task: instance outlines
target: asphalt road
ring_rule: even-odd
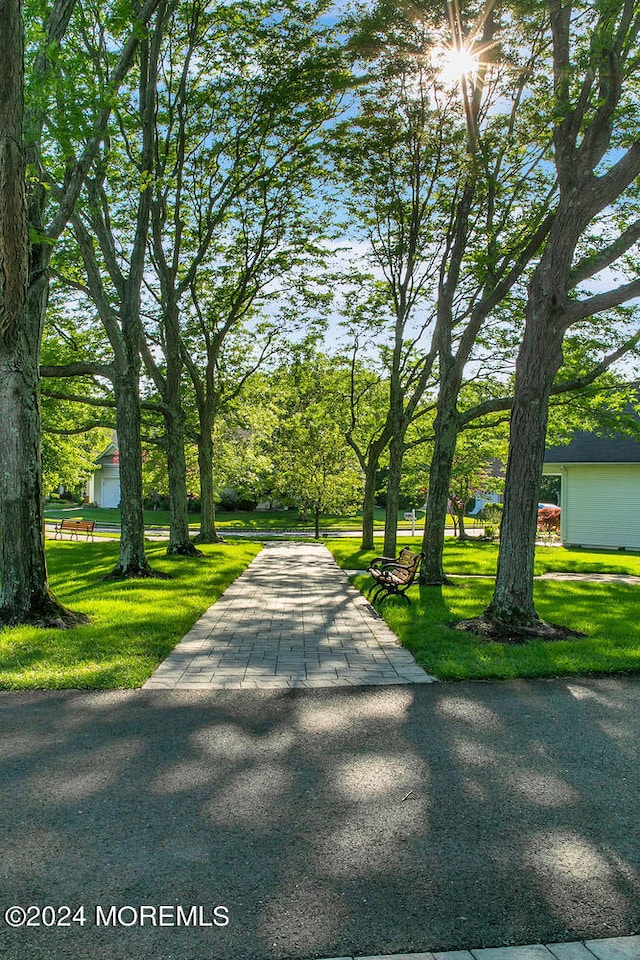
[[[0,917],[9,906],[27,907],[31,925],[13,929],[0,918],[0,958],[11,960],[273,960],[435,950],[629,935],[640,930],[640,851],[638,753],[640,678],[541,682],[444,684],[307,691],[222,692],[5,692],[0,694]]]

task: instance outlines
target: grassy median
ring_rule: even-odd
[[[148,557],[154,569],[171,575],[169,580],[150,579],[110,582],[100,579],[116,565],[119,546],[116,542],[67,542],[47,543],[47,557],[51,585],[57,597],[69,608],[89,614],[92,623],[70,630],[57,630],[23,627],[0,630],[0,689],[79,688],[134,688],[142,684],[202,614],[240,574],[261,549],[259,544],[245,541],[203,546],[204,558],[169,558],[165,556],[166,544],[148,544]]]

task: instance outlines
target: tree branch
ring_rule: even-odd
[[[153,14],[160,0],[148,0],[137,15],[137,22],[112,74],[108,90],[105,96],[105,105],[102,109],[94,126],[92,134],[66,183],[64,194],[61,200],[58,212],[46,232],[48,240],[56,240],[63,232],[73,212],[85,179],[98,152],[99,147],[106,133],[108,122],[112,109],[114,96],[122,83],[131,65],[140,40],[139,24],[145,25]]]
[[[69,364],[59,365],[40,365],[40,377],[62,378],[84,376],[100,376],[112,381],[115,374],[114,368],[110,365],[93,362],[74,362]]]
[[[81,426],[73,428],[64,428],[43,427],[43,433],[50,434],[68,436],[84,433],[97,428],[116,429],[116,422],[90,421]]]
[[[98,407],[111,408],[116,408],[116,400],[106,399],[95,397],[73,395],[51,390],[43,389],[41,394],[47,398]],[[158,402],[140,400],[140,408],[157,413],[162,413],[165,408],[165,404]]]
[[[587,373],[583,376],[555,384],[551,390],[551,396],[555,396],[584,389],[594,383],[597,378],[608,370],[614,363],[640,343],[640,328],[633,336],[629,338],[618,348],[606,356]],[[509,410],[513,405],[513,397],[504,397],[485,401],[472,407],[464,413],[459,415],[460,428],[465,429],[467,425],[473,421],[491,413]]]
[[[604,174],[598,178],[594,178],[593,183],[589,185],[589,192],[592,198],[591,203],[587,206],[592,210],[591,217],[603,210],[619,197],[624,191],[636,178],[640,173],[640,141],[636,141],[629,147],[624,155]]]
[[[583,258],[572,270],[569,279],[569,290],[611,265],[640,239],[640,218],[633,223],[614,241],[605,248],[591,256]]]
[[[588,318],[597,314],[625,303],[634,298],[640,296],[640,278],[629,283],[585,300],[575,301],[570,301],[566,311],[567,327],[577,322]]]
[[[43,389],[42,396],[53,399],[75,403],[79,403],[91,406],[110,408],[115,408],[116,404],[115,400],[88,396],[83,396],[68,394],[58,391]]]
[[[141,356],[143,360],[148,374],[152,379],[156,387],[161,394],[165,392],[166,388],[166,381],[161,373],[150,349],[147,339],[141,336],[140,350]]]

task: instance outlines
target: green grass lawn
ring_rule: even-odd
[[[585,573],[610,573],[640,575],[640,553],[604,551],[557,547],[536,547],[535,575],[555,571]],[[445,541],[444,566],[447,574],[495,576],[498,554],[498,544],[479,540],[459,541],[448,537]],[[327,540],[326,544],[342,569],[367,569],[372,559],[383,552],[383,539],[376,540],[375,550],[363,551],[359,549],[358,540]],[[417,552],[421,549],[422,537],[400,536],[398,540],[397,553],[405,546]]]
[[[95,521],[100,525],[111,525],[118,528],[121,520],[119,508],[99,508],[82,505],[67,505],[56,508],[47,503],[44,510],[46,522],[54,522],[63,518]],[[144,514],[145,526],[149,528],[154,526],[169,527],[169,510],[160,510],[156,511],[145,509]],[[199,526],[199,514],[191,514],[190,519],[190,526]]]
[[[567,626],[588,636],[556,642],[530,641],[524,645],[484,641],[470,634],[450,629],[449,622],[479,615],[490,601],[493,585],[488,576],[495,573],[498,546],[482,542],[461,543],[447,540],[445,551],[446,571],[462,577],[446,587],[412,587],[409,592],[411,607],[400,598],[391,598],[380,605],[379,609],[388,624],[425,670],[444,680],[538,678],[559,676],[616,674],[640,671],[640,625],[637,613],[640,596],[640,586],[611,583],[536,581],[534,594],[538,613],[545,620]],[[622,573],[640,575],[640,555],[636,554],[538,547],[536,554],[536,572]],[[382,548],[364,553],[349,541],[335,540],[327,543],[340,565],[347,569],[362,569]],[[358,575],[354,582],[364,593],[373,583],[367,575]],[[418,547],[419,541],[402,537],[398,545]],[[474,574],[486,574],[488,579],[473,579]]]
[[[64,631],[24,627],[0,630],[0,689],[77,688],[97,688],[138,687],[145,681],[199,617],[243,570],[261,548],[258,543],[244,542],[203,546],[204,558],[167,558],[162,544],[148,544],[148,557],[154,569],[172,575],[170,580],[136,580],[106,583],[100,579],[116,565],[119,544],[105,541],[93,543],[51,542],[47,543],[47,557],[52,589],[64,604],[91,617],[91,624]]]
[[[163,544],[148,544],[148,555],[154,568],[172,575],[172,579],[105,582],[101,579],[117,563],[118,543],[105,541],[69,543],[48,541],[47,548],[51,584],[58,597],[70,608],[85,612],[92,618],[91,624],[66,631],[19,628],[0,630],[0,689],[139,687],[205,610],[242,571],[260,549],[259,543],[237,541],[204,547],[204,559],[167,558]],[[412,607],[394,597],[381,606],[385,619],[422,666],[441,679],[487,679],[640,672],[640,625],[637,614],[640,587],[622,584],[537,581],[535,587],[537,609],[543,618],[587,634],[586,638],[550,643],[534,641],[521,645],[487,642],[448,627],[451,621],[480,614],[490,599],[498,547],[484,542],[461,543],[446,541],[446,569],[461,576],[450,587],[411,587]],[[640,555],[538,547],[536,571],[640,573]],[[382,547],[363,555],[352,540],[327,541],[342,567],[362,569]],[[364,590],[372,581],[362,574],[355,581]],[[419,539],[401,538],[400,544],[418,546]],[[487,579],[475,579],[472,574],[484,574]]]
[[[216,524],[221,532],[237,530],[253,531],[314,530],[313,516],[302,520],[296,510],[274,510],[272,511],[252,511],[220,512],[216,513]],[[88,507],[84,505],[59,507],[48,504],[45,509],[45,518],[52,522],[65,517],[89,520],[94,520],[99,524],[120,525],[120,510],[116,509]],[[334,529],[360,530],[362,522],[360,514],[350,515],[328,515],[322,517],[320,526],[323,531]],[[144,515],[146,528],[158,527],[169,527],[169,510],[154,511],[146,509]],[[376,507],[374,525],[380,530],[384,525],[384,510]],[[189,514],[190,527],[195,530],[199,527],[200,519],[199,513]],[[410,531],[411,525],[410,521],[404,521],[402,510],[399,514],[399,528]],[[418,510],[415,530],[419,530],[424,522],[424,513]],[[446,522],[453,524],[449,516]]]

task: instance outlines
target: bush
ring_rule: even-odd
[[[503,508],[502,504],[497,504],[491,503],[486,505],[476,514],[476,519],[486,524],[499,525],[501,521],[502,517]]]
[[[400,511],[409,511],[413,508],[418,509],[418,503],[422,506],[424,503],[424,497],[417,498],[408,494],[399,494],[398,507]],[[386,492],[378,492],[376,496],[375,506],[386,509],[387,501],[387,497]]]
[[[76,494],[70,491],[64,490],[59,496],[59,500],[78,504],[82,502],[82,498]]]
[[[245,511],[250,512],[254,511],[257,505],[258,501],[253,499],[245,498],[223,493],[217,506],[220,511],[224,512]]]

